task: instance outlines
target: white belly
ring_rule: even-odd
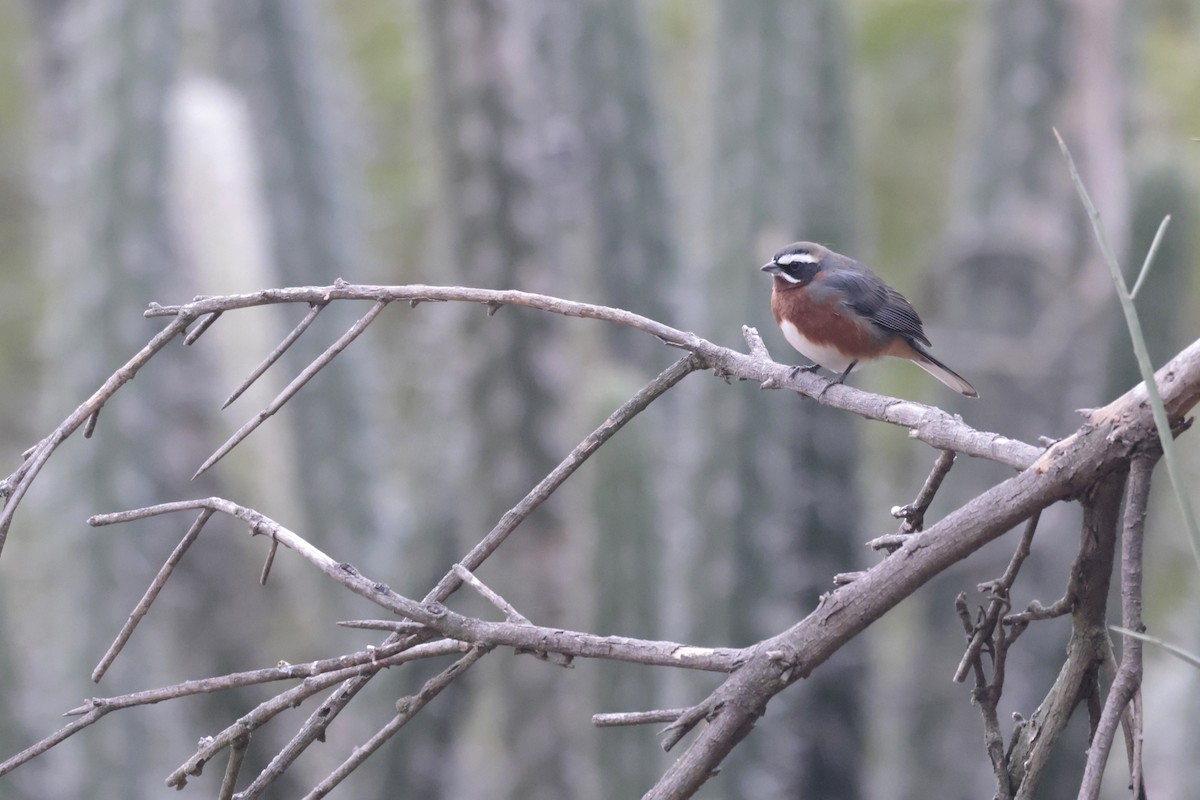
[[[842,355],[833,347],[815,343],[806,337],[791,322],[785,321],[781,323],[781,329],[788,343],[805,356],[826,369],[834,372],[841,373],[850,365],[851,361]]]

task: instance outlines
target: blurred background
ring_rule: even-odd
[[[757,325],[777,360],[799,362],[769,319],[769,282],[756,267],[793,239],[817,240],[869,263],[919,308],[938,355],[974,382],[983,399],[967,402],[904,362],[865,369],[851,383],[952,409],[973,426],[1032,442],[1073,432],[1080,409],[1103,404],[1138,380],[1111,286],[1050,130],[1064,133],[1128,272],[1135,272],[1164,213],[1174,218],[1139,305],[1157,364],[1200,335],[1195,267],[1200,118],[1200,7],[1186,0],[853,0],[344,0],[4,0],[0,6],[0,472],[5,472],[163,325],[141,317],[146,305],[276,286],[352,282],[457,284],[533,291],[623,307],[742,349],[741,324]],[[264,547],[228,521],[212,522],[99,688],[87,677],[190,518],[89,530],[88,514],[216,493],[259,509],[408,596],[419,597],[586,433],[679,354],[643,335],[531,311],[399,304],[215,470],[190,483],[194,468],[367,307],[330,307],[285,361],[223,413],[223,398],[307,310],[281,307],[227,314],[191,349],[176,342],[106,406],[93,439],[72,438],[55,456],[22,507],[0,563],[0,749],[5,757],[53,731],[82,699],[338,653],[378,640],[333,622],[379,614],[283,552],[265,589],[256,584]],[[804,617],[837,574],[876,563],[862,543],[897,526],[888,509],[912,500],[938,454],[891,429],[775,392],[693,375],[631,424],[528,521],[479,573],[537,624],[711,645],[748,645]],[[920,591],[776,703],[701,795],[710,798],[982,798],[994,785],[969,687],[950,682],[964,645],[952,598],[1003,571],[1017,538],[1011,533]],[[721,678],[609,663],[580,663],[571,671],[498,651],[437,700],[334,794],[339,797],[621,798],[641,796],[676,754],[662,754],[653,728],[593,730],[591,713],[691,705]],[[219,731],[274,691],[254,689],[117,713],[2,780],[4,798],[157,797],[201,736]],[[1145,693],[1147,778],[1154,798],[1189,798],[1200,780],[1197,673],[1149,649]],[[1146,618],[1153,633],[1198,650],[1196,568],[1161,480],[1148,547]],[[381,674],[270,795],[299,797],[391,716],[394,702],[444,663]],[[1011,652],[1002,718],[1032,714],[1062,662],[1066,621],[1037,624]],[[1078,537],[1077,507],[1048,511],[1013,602],[1060,597]],[[944,484],[931,520],[1009,474],[1007,469],[962,459]],[[1086,722],[1078,717],[1042,797],[1075,796],[1086,743]],[[255,775],[308,715],[311,704],[254,733],[244,774]],[[1114,752],[1106,797],[1124,797],[1124,756]],[[224,766],[212,764],[188,791],[211,797]],[[1190,480],[1198,475],[1195,435],[1185,437]],[[491,615],[464,592],[455,608]]]

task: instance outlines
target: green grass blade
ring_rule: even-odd
[[[1156,254],[1166,229],[1171,220],[1171,216],[1168,215],[1163,218],[1147,253],[1141,271],[1130,292],[1131,299],[1136,299],[1140,289],[1149,273],[1151,265]]]
[[[1068,149],[1059,132],[1055,129],[1054,133],[1067,164],[1070,175],[1089,217],[1102,254],[1109,268],[1126,321],[1140,373],[1145,384],[1169,477],[1187,532],[1194,558],[1200,568],[1200,531],[1192,505],[1184,483],[1182,466],[1179,462],[1165,409],[1158,388],[1135,305],[1121,273],[1119,265],[1105,234],[1100,217],[1081,179]],[[1148,265],[1143,267],[1143,274],[1148,270]],[[1152,251],[1147,257],[1148,262]]]
[[[1160,647],[1195,667],[1200,668],[1200,657],[1186,651],[1159,638],[1136,632],[1117,626],[1110,626],[1110,629],[1118,633],[1156,645]]]

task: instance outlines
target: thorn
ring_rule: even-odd
[[[102,406],[96,409],[88,418],[85,423],[83,434],[84,438],[90,439],[92,436],[96,427]]]

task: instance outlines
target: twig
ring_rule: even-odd
[[[508,601],[481,581],[469,570],[461,564],[454,564],[451,571],[461,580],[468,585],[503,613],[508,621],[523,624],[530,624],[530,620],[515,609]]]
[[[465,652],[471,645],[453,640],[441,640],[406,648],[369,646],[363,650],[335,657],[297,664],[282,664],[278,666],[183,682],[178,684],[106,698],[93,698],[83,705],[65,712],[64,716],[83,715],[97,708],[103,708],[109,711],[159,703],[164,701],[278,681],[300,680],[358,666],[371,665],[381,668],[407,663],[413,661]]]
[[[756,328],[743,325],[742,330],[743,336],[747,344],[751,356],[767,361],[771,360],[770,355],[761,336],[758,332]]]
[[[1010,590],[1024,561],[1028,556],[1040,517],[1040,510],[1028,520],[1017,548],[1004,573],[999,579],[982,584],[977,587],[979,591],[991,593],[992,598],[981,623],[968,633],[971,638],[968,646],[953,677],[954,682],[962,684],[972,664],[977,662],[984,644],[992,638],[999,618],[1010,606]]]
[[[401,286],[358,285],[339,282],[331,286],[268,289],[247,294],[203,298],[187,304],[167,306],[152,304],[145,314],[149,317],[188,313],[194,317],[211,312],[287,303],[326,303],[335,300],[403,301],[407,302],[448,301],[475,303],[487,306],[518,306],[566,316],[601,320],[642,331],[669,345],[696,353],[705,367],[727,376],[815,396],[827,385],[822,378],[794,370],[791,366],[764,359],[757,354],[740,353],[649,318],[617,308],[571,301],[551,296],[511,290],[494,290],[455,286],[407,285]],[[924,404],[878,395],[846,386],[836,397],[827,394],[822,403],[870,419],[909,428],[912,436],[936,448],[954,450],[963,455],[985,458],[1022,470],[1038,458],[1043,449],[998,434],[974,430],[950,414]]]
[[[408,653],[403,652],[387,658],[378,659],[306,678],[299,684],[260,704],[215,736],[205,738],[196,752],[183,764],[168,776],[166,785],[180,790],[185,785],[189,776],[199,775],[206,764],[224,749],[268,722],[280,713],[296,707],[310,697],[357,674],[372,672],[412,660]]]
[[[1071,608],[1071,636],[1067,648],[1067,658],[1050,690],[1026,726],[1009,759],[1016,800],[1031,800],[1036,797],[1054,751],[1075,709],[1086,702],[1090,714],[1098,715],[1098,683],[1100,671],[1108,656],[1109,645],[1105,617],[1127,469],[1126,462],[1118,468],[1100,473],[1082,495],[1083,516],[1078,556],[1072,568],[1072,582],[1076,587]]]
[[[209,469],[249,435],[268,418],[274,414],[310,380],[335,357],[360,335],[387,305],[387,300],[380,300],[344,334],[312,362],[275,397],[268,406],[247,422],[203,463],[193,476],[194,479]]]
[[[943,450],[938,457],[930,473],[915,500],[911,503],[902,507],[893,508],[891,512],[892,516],[903,520],[897,533],[906,534],[923,530],[924,526],[924,516],[941,484],[956,460],[956,453],[951,450]]]
[[[892,516],[903,520],[897,533],[883,535],[868,541],[865,546],[877,551],[882,550],[893,552],[904,544],[907,536],[924,529],[924,516],[942,482],[955,462],[956,454],[953,450],[942,450],[930,473],[914,501],[904,506],[898,506],[891,509]]]
[[[512,623],[528,625],[532,623],[505,599],[481,581],[469,570],[460,564],[456,564],[451,568],[455,575],[504,613],[507,620]],[[552,653],[542,650],[533,650],[519,650],[520,653],[528,653],[540,659],[565,668],[571,668],[574,664],[571,656],[559,653]]]
[[[689,373],[701,367],[702,361],[693,354],[678,360],[614,412],[516,505],[506,513],[492,530],[459,562],[468,569],[477,569],[520,523],[606,441],[630,420]],[[293,760],[322,735],[327,726],[371,679],[369,674],[348,681],[329,697],[307,719],[281,752],[280,757]],[[451,570],[426,596],[426,602],[444,602],[462,583]],[[415,634],[402,641],[400,631],[385,640],[385,644],[403,641],[420,641]],[[410,299],[414,309],[419,301],[451,299],[417,296]]]
[[[218,800],[231,800],[234,794],[237,778],[244,760],[250,739],[249,735],[245,734],[232,742],[226,769],[218,793]]]
[[[199,508],[208,508],[246,521],[254,533],[268,535],[303,558],[337,583],[389,611],[416,621],[446,637],[474,644],[505,646],[520,650],[541,651],[643,664],[725,672],[735,669],[745,655],[742,649],[696,647],[673,642],[636,639],[617,636],[599,636],[583,632],[528,624],[480,620],[456,613],[435,601],[418,602],[397,593],[385,584],[372,580],[350,564],[336,561],[298,534],[260,513],[222,498],[211,497],[164,504],[91,517],[88,521],[92,526],[102,526]],[[385,647],[399,644],[391,641]]]
[[[97,412],[106,401],[135,376],[142,366],[185,329],[199,315],[181,310],[172,321],[129,360],[106,380],[99,389],[73,412],[45,438],[27,452],[16,471],[0,482],[7,499],[0,513],[0,551],[2,551],[14,514],[28,489],[42,468],[60,444]]]
[[[953,677],[954,682],[964,682],[968,670],[973,671],[975,679],[971,700],[979,708],[983,720],[985,748],[991,762],[997,783],[996,800],[1010,800],[1013,796],[1012,777],[997,709],[1005,682],[1008,650],[1026,626],[1020,623],[1007,627],[999,622],[1010,607],[1010,591],[1022,564],[1029,554],[1040,516],[1038,511],[1027,521],[1021,539],[1007,568],[1000,578],[978,585],[978,591],[990,593],[991,599],[986,610],[981,609],[978,623],[973,623],[963,592],[956,599],[956,608],[969,641],[968,647]],[[992,674],[989,682],[981,657],[985,647],[992,653]]]
[[[272,536],[260,575],[259,581],[260,585],[265,586],[267,582],[278,548],[278,543]]]
[[[290,665],[185,682],[180,684],[108,698],[94,698],[81,706],[66,712],[63,716],[78,716],[78,719],[0,764],[0,777],[53,747],[113,711],[185,697],[273,681],[301,679],[359,665],[392,666],[414,660],[465,651],[469,645],[452,641],[443,641],[415,647],[400,653],[371,649],[348,655],[301,665]]]
[[[387,631],[407,635],[423,633],[430,631],[427,627],[410,621],[380,620],[350,620],[336,622],[337,625],[350,628]]]
[[[247,377],[230,395],[220,407],[225,409],[239,397],[287,351],[312,323],[324,307],[325,303],[313,303],[308,313],[297,325],[280,343]]]
[[[107,671],[151,606],[192,543],[196,540],[204,526],[214,513],[214,509],[204,508],[200,513],[186,534],[169,556],[132,612],[115,639],[93,671],[91,677],[94,682],[98,683]]]
[[[307,794],[305,800],[315,800],[324,797],[410,720],[435,697],[488,652],[490,648],[477,646],[441,673],[427,681],[416,695],[404,698],[397,702],[397,715],[366,742],[355,749],[354,753]],[[241,795],[247,800],[259,796],[273,778],[264,781],[258,791],[251,791],[258,783],[258,779]],[[269,774],[267,769],[262,775]]]
[[[51,735],[10,757],[0,764],[0,778],[25,763],[42,754],[81,730],[96,722],[113,709],[100,706],[92,709],[78,719],[71,722]]]
[[[603,713],[594,714],[592,718],[592,724],[597,727],[608,727],[631,726],[669,722],[674,722],[689,709],[677,708],[637,712],[625,712]]]
[[[597,428],[579,443],[568,456],[536,485],[522,500],[506,512],[489,533],[460,560],[461,566],[468,570],[475,570],[498,548],[512,531],[576,471],[587,459],[628,422],[686,376],[702,366],[702,362],[694,356],[690,355],[677,360],[616,410]],[[462,583],[452,568],[439,582],[426,598],[426,602],[444,602]]]

